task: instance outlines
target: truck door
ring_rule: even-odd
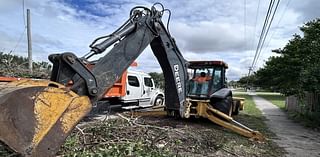
[[[140,106],[145,107],[153,105],[151,103],[151,99],[154,94],[155,89],[153,81],[151,78],[152,77],[147,77],[143,76],[143,94],[140,101]]]
[[[136,75],[132,74],[128,74],[127,81],[126,96],[124,97],[124,101],[125,103],[129,103],[138,102],[138,101],[142,94],[142,90],[143,86],[141,78]]]

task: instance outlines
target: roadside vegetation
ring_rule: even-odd
[[[293,96],[297,98],[297,107],[289,112],[295,112],[290,114],[299,119],[308,123],[312,122],[313,127],[320,127],[320,75],[319,71],[320,63],[320,18],[318,18],[305,23],[300,29],[302,35],[294,34],[291,40],[282,48],[272,50],[276,55],[269,58],[265,63],[264,67],[259,69],[250,76],[242,77],[238,82],[239,85],[247,88],[247,82],[254,87],[271,92],[279,92],[285,96]],[[282,97],[260,95],[269,100],[276,100]],[[273,103],[283,109],[281,102],[273,101]]]
[[[148,73],[152,78],[154,81],[156,87],[160,89],[164,90],[165,86],[165,82],[164,78],[163,73],[151,72],[149,73]]]
[[[280,94],[280,93],[263,92],[262,92],[257,92],[257,95],[269,101],[273,104],[277,106],[282,110],[285,110],[285,96]]]
[[[14,55],[10,53],[0,52],[0,76],[13,77],[35,78],[41,78],[45,79],[49,78],[49,76],[51,72],[52,65],[47,62],[33,62],[33,71],[32,75],[28,69],[28,59],[25,57]]]

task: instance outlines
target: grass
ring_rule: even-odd
[[[245,98],[245,107],[243,111],[241,112],[248,115],[257,116],[255,117],[260,117],[262,116],[262,112],[258,109],[257,109],[255,104],[252,99],[252,97],[246,94],[241,94],[235,93],[234,96]]]
[[[260,92],[258,93],[257,94],[257,95],[269,101],[273,104],[279,107],[280,109],[285,110],[285,96],[284,96],[279,93],[270,93],[264,92]]]
[[[234,92],[246,92],[244,88],[236,88],[238,89],[234,89]]]

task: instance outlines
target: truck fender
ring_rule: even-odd
[[[154,104],[157,97],[158,96],[162,96],[164,99],[164,93],[158,90],[156,92],[151,99],[151,102],[150,102],[152,106]],[[165,102],[165,99],[164,100]],[[164,102],[163,101],[163,103],[164,103]]]
[[[226,88],[223,88],[213,93],[210,97],[210,99],[215,100],[220,99],[224,99],[229,96],[232,96],[232,91],[230,89]]]

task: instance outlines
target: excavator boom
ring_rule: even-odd
[[[50,81],[42,80],[22,80],[0,85],[0,140],[2,141],[15,151],[25,156],[54,156],[65,139],[78,122],[91,110],[91,104],[95,103],[101,99],[106,91],[120,78],[122,74],[142,52],[149,44],[160,65],[164,74],[165,80],[165,86],[166,108],[169,115],[177,115],[185,119],[188,85],[188,76],[187,71],[188,63],[183,57],[170,34],[161,20],[163,13],[168,10],[163,8],[162,4],[156,3],[151,9],[140,6],[135,7],[131,10],[129,19],[112,34],[98,38],[90,45],[91,51],[83,57],[79,58],[71,52],[50,55],[49,58],[53,65]],[[89,58],[98,54],[104,53],[108,49],[110,51],[100,58],[92,70],[88,69],[85,65]],[[155,5],[161,5],[162,10],[157,10]],[[218,94],[212,96],[222,96]],[[70,82],[74,83],[70,86]]]
[[[164,10],[158,11],[154,6],[150,9],[145,7],[138,6],[133,8],[130,13],[130,18],[118,29],[110,35],[99,38],[90,45],[91,50],[88,54],[81,58],[69,52],[60,54],[54,54],[49,56],[49,60],[53,63],[53,67],[50,81],[40,80],[28,80],[16,81],[0,85],[0,140],[15,151],[24,156],[54,156],[65,139],[78,122],[91,110],[91,104],[96,102],[102,97],[106,90],[110,89],[115,82],[120,78],[122,74],[130,65],[142,52],[150,44],[164,72],[166,79],[166,95],[169,108],[174,108],[179,110],[185,99],[186,91],[184,84],[187,79],[186,68],[186,63],[170,35],[166,30],[161,20]],[[91,56],[102,53],[111,46],[111,50],[103,57],[99,59],[94,68],[90,71],[84,64]],[[73,83],[71,87],[68,86],[71,80]],[[101,43],[99,39],[104,39]]]
[[[165,27],[161,20],[164,10],[158,11],[154,6],[150,9],[138,6],[131,10],[129,20],[123,24],[120,28],[110,35],[102,38],[104,40],[98,44],[96,39],[90,46],[92,50],[81,59],[72,53],[53,54],[49,56],[49,60],[53,63],[53,69],[51,77],[51,81],[58,82],[66,86],[71,79],[74,83],[71,89],[80,95],[86,95],[90,97],[91,102],[96,102],[101,98],[107,89],[111,88],[114,83],[120,78],[122,74],[137,58],[149,44],[160,65],[164,74],[165,82],[165,89],[166,105],[167,109],[176,111],[183,117],[184,108],[182,107],[187,95],[187,62],[183,57],[170,34]],[[83,63],[92,56],[103,53],[109,47],[113,46],[107,54],[100,58],[91,71],[87,69]]]

